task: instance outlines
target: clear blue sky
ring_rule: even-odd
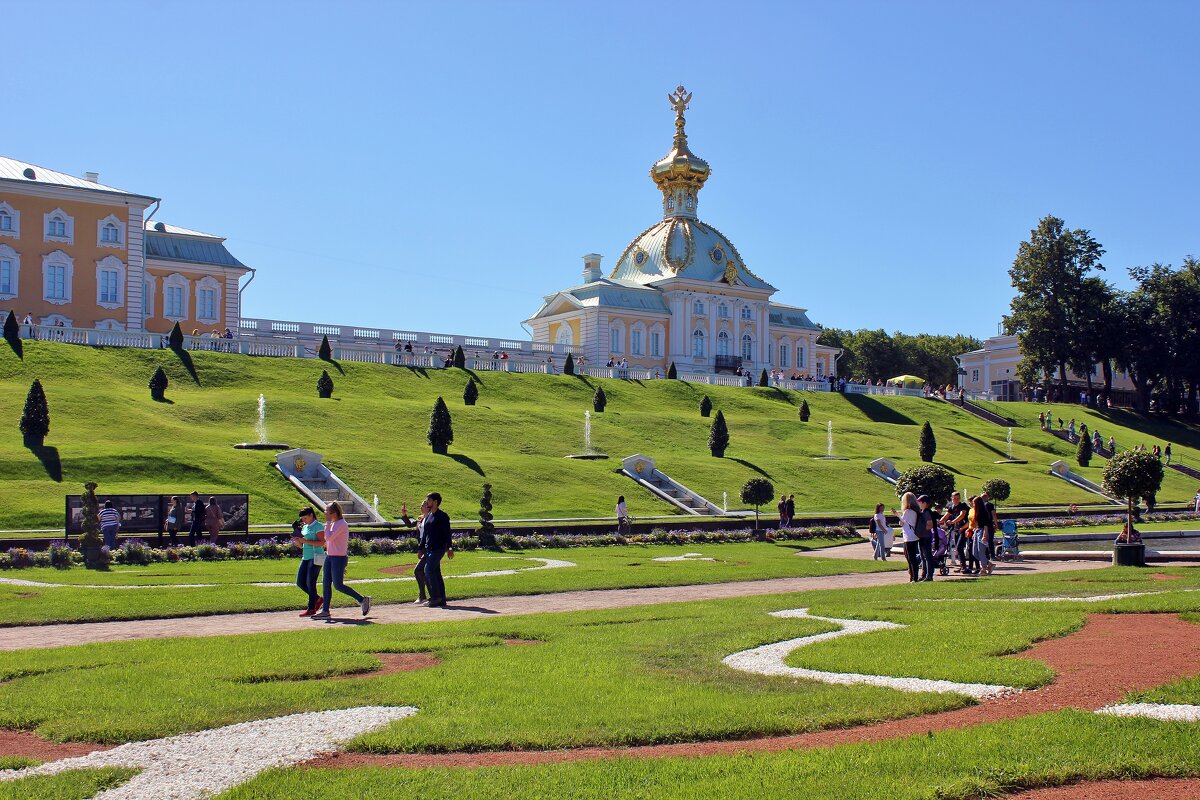
[[[690,144],[714,169],[700,200],[700,216],[732,238],[751,269],[781,289],[774,299],[804,307],[825,326],[991,335],[1012,294],[1006,273],[1020,241],[1047,212],[1092,231],[1107,249],[1108,274],[1124,286],[1126,267],[1200,254],[1198,3],[1035,2],[623,3],[59,2],[6,2],[2,154],[73,173],[100,171],[102,182],[165,198],[157,219],[227,236],[233,253],[259,273],[246,295],[246,315],[513,337],[546,293],[578,284],[582,253],[600,252],[610,268],[630,239],[661,216],[660,198],[646,172],[669,148],[673,120],[665,95],[681,81],[695,94],[689,116]]]

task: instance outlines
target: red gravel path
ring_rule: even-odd
[[[1082,630],[1062,638],[1039,643],[1020,656],[1046,662],[1058,675],[1053,683],[1041,689],[952,711],[856,727],[802,734],[733,741],[727,740],[631,747],[596,747],[567,750],[383,755],[340,753],[310,762],[312,766],[342,768],[365,766],[440,767],[471,767],[532,764],[623,757],[697,757],[748,751],[774,751],[823,747],[853,742],[876,742],[932,732],[960,728],[1068,708],[1093,710],[1118,701],[1129,692],[1152,688],[1175,679],[1200,673],[1200,627],[1167,614],[1125,614],[1121,615],[1090,615]],[[1127,664],[1137,662],[1138,670],[1130,670]]]
[[[1008,800],[1200,800],[1200,779],[1160,779],[1096,781],[1062,787],[1028,791],[1008,796]]]

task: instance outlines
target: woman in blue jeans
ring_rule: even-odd
[[[349,530],[342,513],[340,505],[337,501],[330,503],[326,509],[326,522],[324,530],[325,547],[327,552],[323,582],[324,608],[314,614],[313,618],[330,619],[330,614],[333,588],[355,599],[359,604],[363,617],[369,613],[371,606],[371,597],[362,595],[344,584],[344,577],[348,559],[348,548]]]
[[[311,507],[305,507],[299,511],[298,535],[293,537],[293,542],[302,548],[302,558],[297,572],[296,585],[308,595],[307,609],[300,616],[310,616],[319,611],[324,601],[318,594],[316,590],[317,579],[321,571],[326,558],[324,534],[324,525],[315,519],[315,513]]]

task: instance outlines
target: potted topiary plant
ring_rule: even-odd
[[[1161,485],[1164,474],[1163,464],[1156,456],[1149,452],[1126,451],[1115,455],[1106,464],[1103,471],[1103,485],[1106,491],[1113,496],[1125,500],[1127,504],[1127,520],[1125,529],[1114,545],[1113,564],[1124,566],[1145,566],[1145,547],[1134,529],[1135,505],[1140,499],[1154,498]]]
[[[741,488],[740,497],[742,502],[755,506],[755,532],[759,526],[759,509],[762,504],[770,502],[774,496],[774,488],[772,483],[764,478],[751,478],[745,482]]]

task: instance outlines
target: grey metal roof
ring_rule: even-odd
[[[145,231],[156,231],[164,233],[207,238],[224,242],[224,237],[220,237],[216,235],[185,228],[173,224],[157,221],[147,220],[144,225]]]
[[[0,155],[0,179],[29,184],[65,187],[132,196],[150,200],[158,200],[152,196],[137,194],[36,165]]]
[[[805,309],[771,304],[769,311],[769,321],[771,325],[776,326],[811,329],[815,329],[819,327],[813,323],[807,315]]]
[[[222,240],[215,238],[197,238],[160,232],[152,229],[146,231],[144,252],[146,257],[174,261],[208,264],[245,269],[249,269],[234,257],[225,247]]]
[[[663,300],[661,291],[652,287],[643,286],[632,280],[601,278],[603,279],[567,290],[573,296],[586,306],[614,307],[657,312],[666,312],[667,308]]]

